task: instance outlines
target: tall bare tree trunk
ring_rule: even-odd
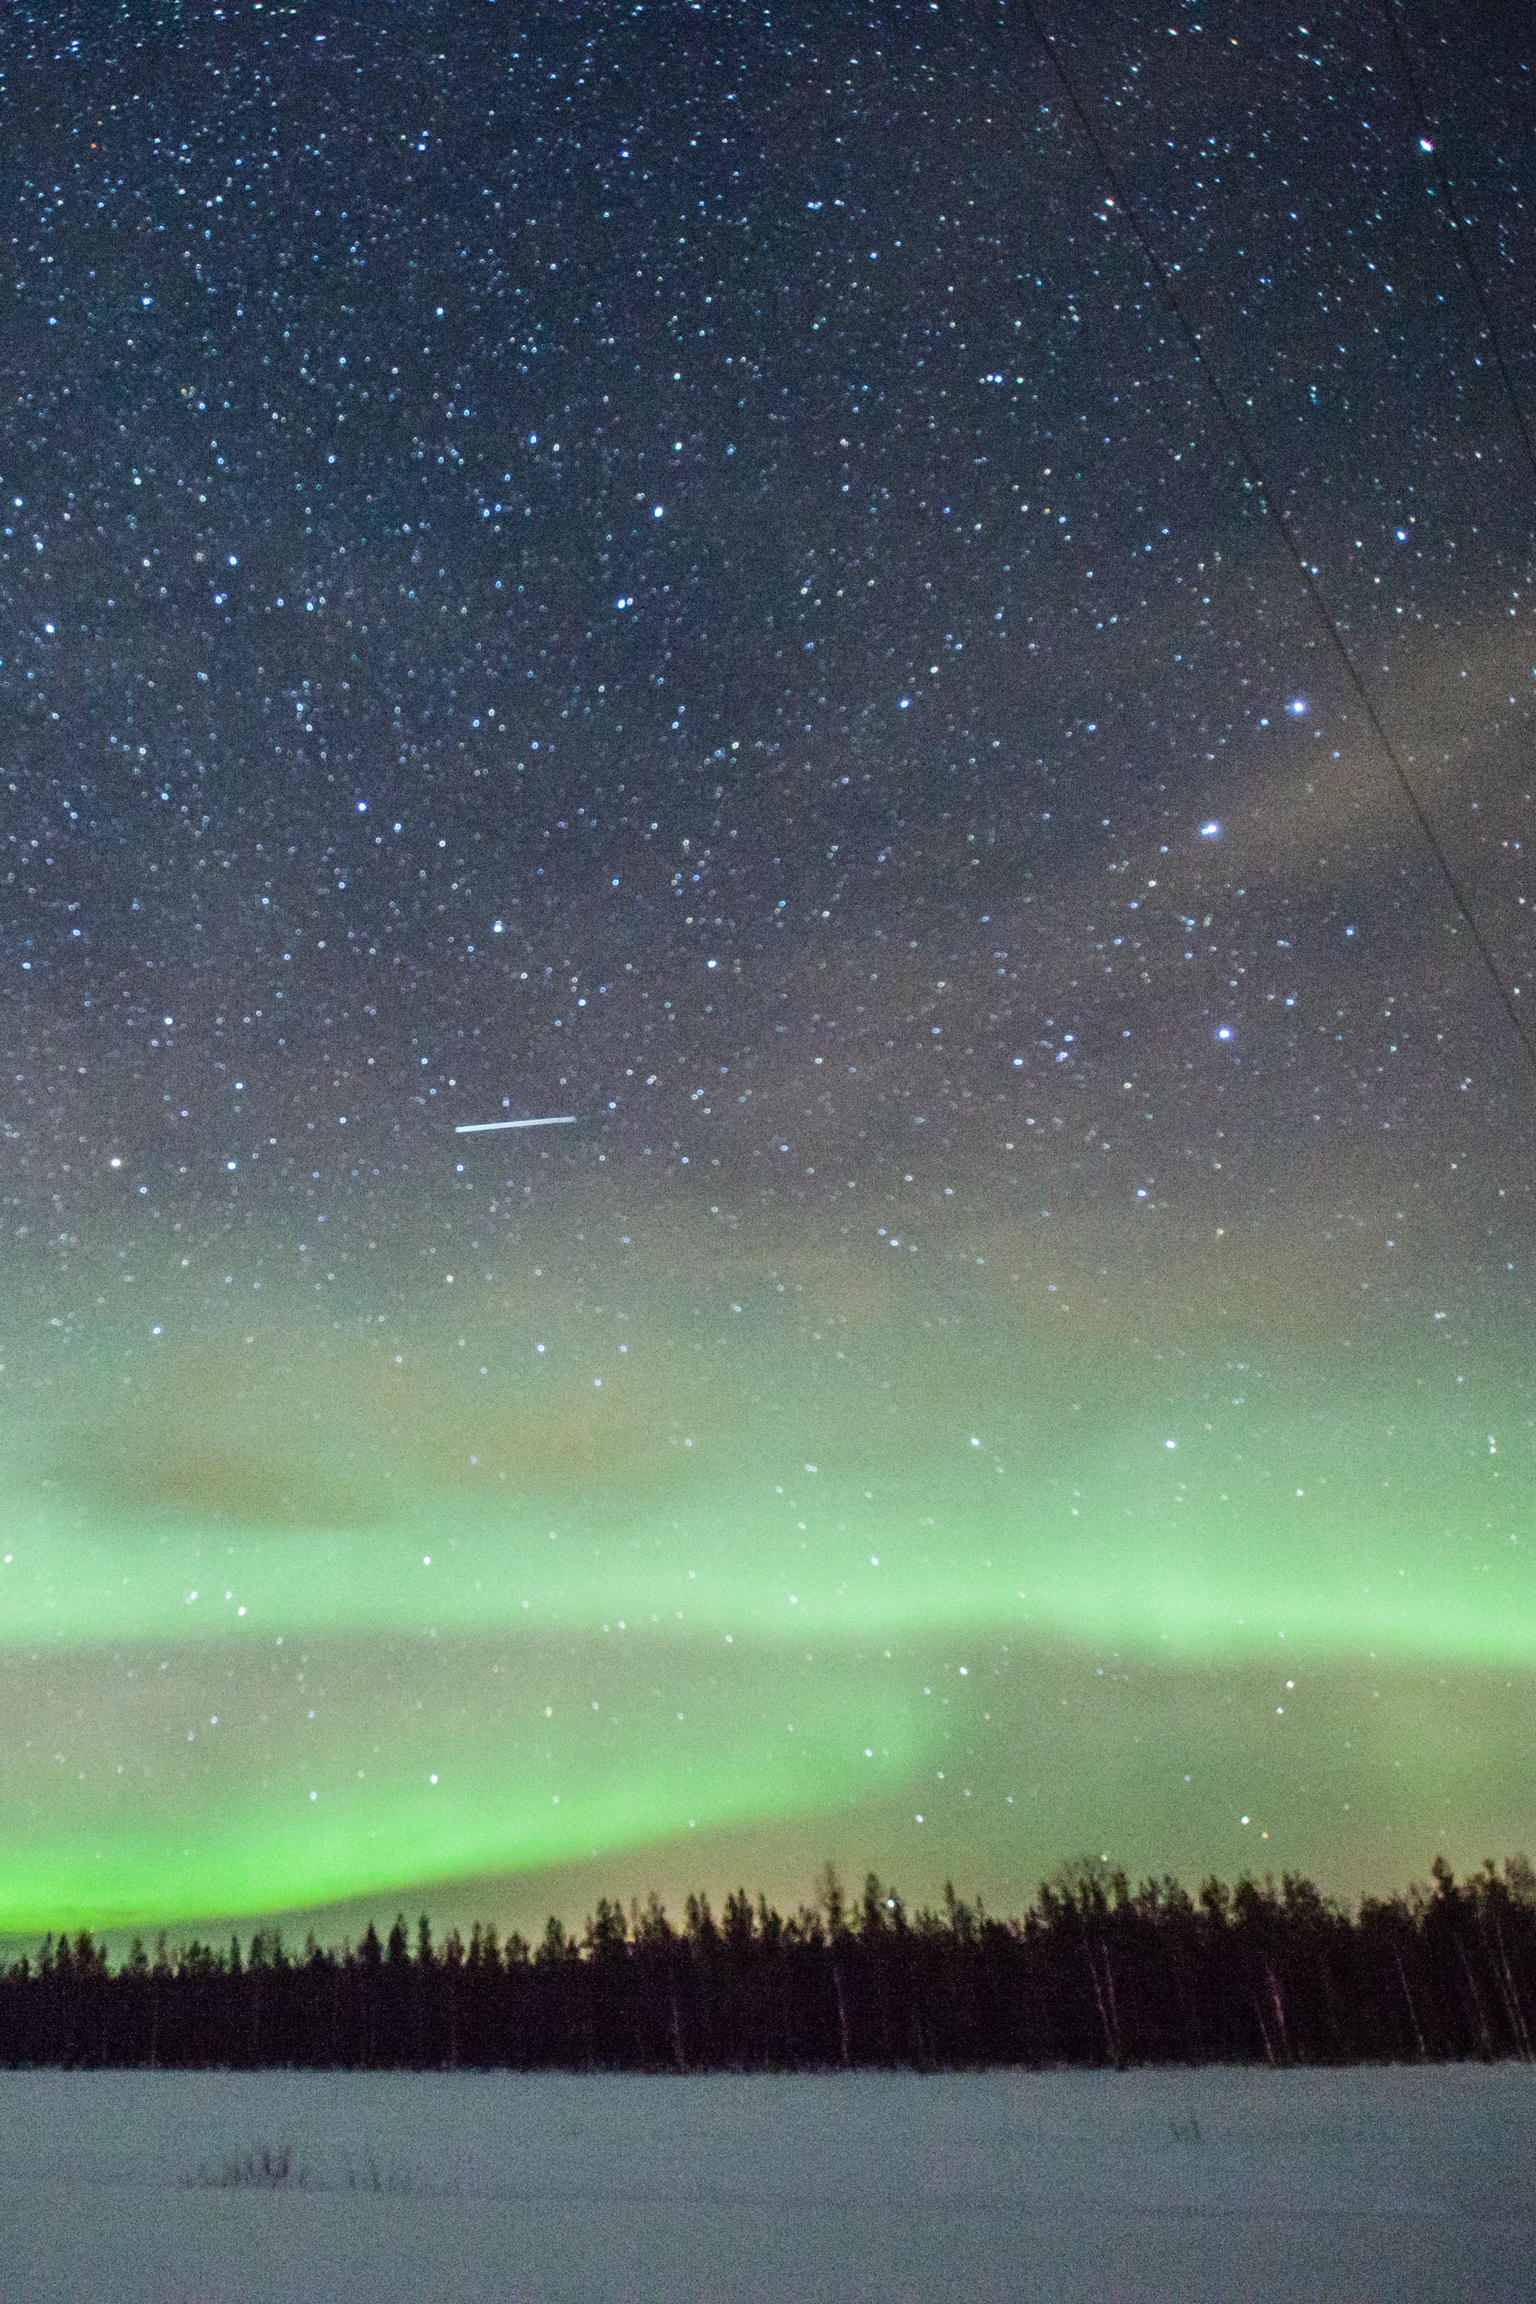
[[[1400,1949],[1394,1944],[1394,1957],[1421,2061],[1428,2061],[1428,2050],[1419,2020],[1415,2003],[1408,1982]]]
[[[1498,1969],[1512,2037],[1523,2061],[1533,2061],[1532,2044],[1519,1994],[1508,1958],[1501,1928],[1495,1915],[1491,1926],[1498,1954]]]
[[[1491,2061],[1494,2054],[1492,2038],[1481,1996],[1463,1945],[1458,1936],[1457,1945],[1458,1955],[1468,1990],[1485,2056]]]
[[[1280,2042],[1283,2061],[1287,2064],[1292,2062],[1281,1989],[1273,1967],[1266,1958],[1265,1971]]]
[[[848,2068],[850,2064],[850,2035],[845,1995],[840,1966],[834,1953],[831,1963],[833,1981],[838,2013],[841,2061],[843,2067]]]

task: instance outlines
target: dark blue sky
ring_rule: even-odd
[[[1385,16],[1374,10],[1046,10],[991,8],[255,7],[14,8],[0,37],[12,155],[5,215],[3,950],[8,1193],[20,1223],[132,1197],[209,1220],[439,1170],[450,1119],[575,1108],[581,1139],[549,1157],[724,1165],[743,1189],[811,1193],[909,1164],[917,1125],[951,1165],[1002,1177],[1028,1123],[1069,1132],[1084,1190],[1130,1194],[1179,1169],[1306,1179],[1320,1158],[1439,1159],[1447,1129],[1470,1128],[1497,1166],[1529,1084],[1429,855],[1046,51],[1063,63],[1430,812],[1508,980],[1528,972],[1531,474],[1465,265],[1473,262],[1528,400],[1530,49],[1517,21],[1399,12],[1433,119],[1428,153]]]

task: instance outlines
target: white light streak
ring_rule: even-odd
[[[561,1115],[461,1124],[456,1125],[455,1133],[460,1135],[474,1133],[525,1129],[576,1124],[576,1115]]]

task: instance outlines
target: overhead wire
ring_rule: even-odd
[[[1478,307],[1492,354],[1534,481],[1536,477],[1536,443],[1508,363],[1486,289],[1474,261],[1468,235],[1456,213],[1453,183],[1441,153],[1440,141],[1427,114],[1412,57],[1399,22],[1396,0],[1381,0],[1383,10],[1418,133],[1419,150],[1428,158],[1434,158],[1441,196],[1441,212],[1453,237],[1456,253]]]
[[[1133,235],[1173,321],[1185,343],[1212,404],[1236,444],[1244,474],[1262,509],[1273,519],[1306,594],[1325,627],[1329,641],[1439,871],[1443,883],[1470,936],[1482,966],[1531,1069],[1536,1076],[1536,1035],[1529,1029],[1419,795],[1383,723],[1291,524],[1269,487],[1257,449],[1213,366],[1174,286],[1169,270],[1154,248],[1137,205],[1133,203],[1051,34],[1047,32],[1031,0],[1019,0],[1020,10],[1051,67],[1120,213]]]

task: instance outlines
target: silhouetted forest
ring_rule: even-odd
[[[696,1895],[677,1926],[654,1897],[644,1908],[602,1900],[578,1938],[552,1917],[538,1946],[480,1925],[437,1946],[425,1917],[411,1940],[404,1919],[343,1949],[287,1949],[275,1929],[220,1949],[197,1942],[148,1954],[139,1940],[115,1970],[89,1934],[53,1939],[0,1975],[0,2063],[13,2065],[212,2067],[481,2068],[669,2071],[1249,2063],[1298,2064],[1532,2057],[1536,2018],[1536,1871],[1521,1857],[1460,1882],[1438,1861],[1431,1885],[1347,1911],[1300,1877],[1230,1888],[1212,1878],[1193,1897],[1171,1878],[1132,1889],[1124,1875],[1081,1866],[1061,1871],[1022,1918],[999,1919],[947,1892],[943,1910],[911,1912],[871,1874],[858,1903],[848,1902],[829,1869],[819,1905],[787,1916],[735,1893],[718,1916]]]

